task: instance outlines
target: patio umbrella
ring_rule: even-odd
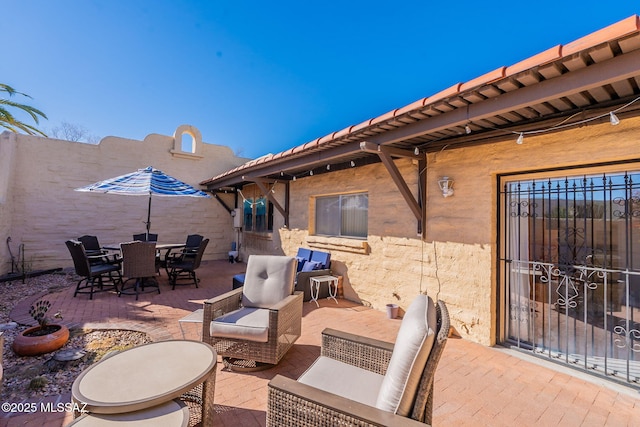
[[[179,196],[200,197],[209,198],[210,196],[202,191],[198,190],[191,186],[152,167],[149,167],[127,174],[105,180],[86,186],[75,189],[75,191],[90,192],[97,192],[139,196],[144,195],[148,195],[148,208],[146,226],[146,233],[148,238],[150,227],[150,221],[151,203],[152,195],[161,196]]]

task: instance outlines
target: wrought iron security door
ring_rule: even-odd
[[[640,386],[640,172],[592,175],[505,182],[502,191],[503,233],[500,263],[505,292],[504,304],[506,340],[519,348],[636,386]]]

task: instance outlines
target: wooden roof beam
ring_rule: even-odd
[[[395,184],[419,223],[422,221],[423,213],[422,208],[412,193],[394,162],[392,156],[419,158],[413,151],[402,150],[391,147],[382,146],[365,141],[360,143],[361,150],[372,153],[376,153],[380,158]]]

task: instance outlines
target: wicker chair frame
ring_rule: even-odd
[[[122,285],[119,295],[135,295],[137,300],[141,292],[145,292],[145,288],[149,288],[156,289],[160,294],[160,289],[159,284],[155,278],[156,270],[156,243],[152,242],[135,241],[121,244],[122,258],[122,273],[127,279]]]
[[[273,365],[277,364],[301,335],[301,325],[303,302],[303,292],[295,292],[275,305],[269,308],[269,330],[267,342],[255,342],[238,339],[212,337],[210,333],[210,325],[212,320],[237,309],[241,308],[243,286],[234,290],[204,302],[203,325],[203,341],[213,346],[219,355],[229,358],[235,358]]]
[[[268,384],[267,426],[293,425],[298,426],[321,426],[334,425],[357,426],[421,426],[432,423],[434,375],[448,336],[450,325],[449,315],[444,301],[438,301],[436,306],[438,325],[437,335],[423,372],[410,418],[404,417],[350,400],[298,382],[277,374]],[[321,354],[346,363],[384,375],[393,351],[393,344],[331,329],[325,329],[322,334],[322,345]]]

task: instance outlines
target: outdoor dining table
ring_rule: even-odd
[[[180,398],[195,407],[203,426],[212,425],[214,413],[213,404],[217,358],[217,353],[209,344],[198,341],[182,340],[169,340],[142,345],[107,356],[81,373],[72,384],[72,399],[82,411],[91,414],[120,414],[143,410]]]
[[[166,251],[164,255],[165,256],[161,256],[162,261],[166,267],[172,249],[180,249],[186,247],[186,245],[183,241],[183,243],[156,243],[156,250],[159,252]],[[102,249],[110,251],[120,251],[120,244],[118,243],[113,244],[103,245]]]

